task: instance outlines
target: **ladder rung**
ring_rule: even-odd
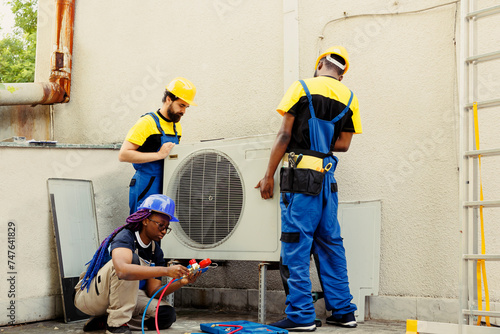
[[[477,106],[480,107],[489,107],[497,105],[500,105],[500,99],[492,99],[494,100],[481,101],[477,102]],[[473,107],[473,103],[470,103],[466,105],[466,108],[470,108],[469,109]]]
[[[500,261],[500,254],[464,254],[463,257],[464,260],[479,260],[496,261]]]
[[[466,16],[467,19],[483,17],[488,15],[492,15],[500,12],[500,5],[496,6],[495,6],[471,12],[468,14]]]
[[[464,205],[466,207],[481,207],[479,206],[488,207],[500,207],[500,200],[496,200],[494,201],[474,201],[464,202],[463,206]]]
[[[475,61],[479,62],[480,61],[485,61],[492,60],[500,58],[500,51],[496,51],[494,52],[488,53],[480,55],[473,56],[469,57],[465,60],[467,63],[471,63]]]
[[[478,315],[485,316],[496,317],[500,317],[500,312],[496,311],[472,310],[465,310],[465,309],[461,312],[465,315],[471,315],[480,316]]]
[[[500,148],[496,148],[498,149],[492,149],[478,150],[466,151],[464,154],[464,156],[471,157],[476,157],[480,155],[483,156],[491,156],[500,155]]]

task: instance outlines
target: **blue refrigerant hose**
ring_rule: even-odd
[[[144,327],[145,316],[149,306],[151,302],[158,293],[164,289],[167,289],[170,284],[174,282],[179,280],[180,279],[175,279],[173,280],[172,280],[161,288],[156,291],[150,299],[147,304],[142,317],[141,326],[142,334],[145,334]]]
[[[149,306],[151,302],[154,298],[159,292],[167,289],[169,285],[179,280],[181,279],[175,279],[173,280],[172,280],[161,288],[156,291],[150,299],[147,304],[142,317],[141,326],[142,334],[145,334],[144,327],[145,316]],[[208,271],[208,267],[200,269],[200,270],[203,274],[207,269]],[[191,266],[188,266],[188,270],[189,268]],[[159,307],[159,303],[158,306],[156,307]],[[158,303],[160,302],[159,300]]]

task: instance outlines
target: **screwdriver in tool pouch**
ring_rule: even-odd
[[[301,154],[299,154],[295,162],[295,163],[294,167],[298,167],[299,164],[303,157],[303,155]]]
[[[288,155],[288,159],[289,165],[290,168],[294,168],[295,166],[295,159],[294,161],[295,154],[294,152],[290,152]]]

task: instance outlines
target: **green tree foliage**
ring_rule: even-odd
[[[9,34],[0,41],[0,82],[12,83],[17,82],[33,82],[35,70],[36,42],[37,16],[38,0],[9,0],[6,2],[10,5],[15,17],[15,26],[12,33]]]

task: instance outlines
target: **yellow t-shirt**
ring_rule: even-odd
[[[138,152],[157,152],[161,146],[161,134],[157,126],[155,121],[151,115],[143,115],[127,133],[126,140],[139,146]],[[157,111],[155,113],[159,119],[161,127],[167,136],[175,137],[177,131],[179,142],[183,131],[180,123],[173,123],[167,119]]]
[[[334,78],[326,76],[317,77],[304,80],[310,92],[316,118],[324,120],[331,121],[344,110],[348,103],[352,92],[343,84]],[[311,118],[307,96],[300,82],[296,81],[288,89],[277,108],[277,111],[282,115],[289,113],[295,116],[294,124],[292,130],[292,137],[288,146],[290,148],[310,149],[311,145],[310,140],[308,120]],[[335,123],[335,132],[331,147],[332,152],[336,140],[341,132],[347,132],[362,133],[362,129],[359,111],[359,103],[357,98],[354,94],[352,101],[348,111],[340,120]]]

